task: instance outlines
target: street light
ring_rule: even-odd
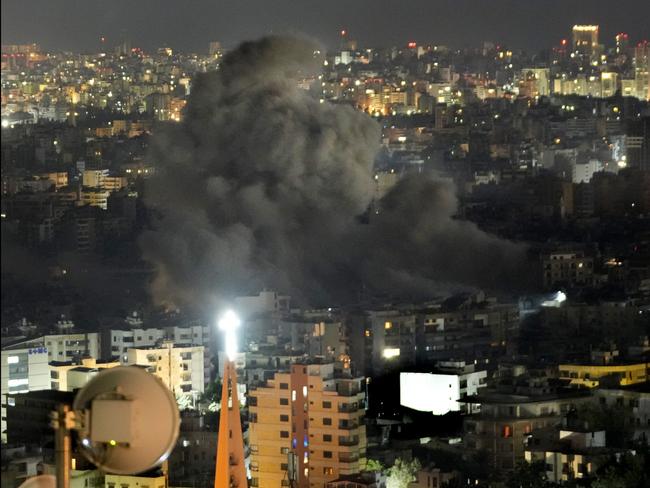
[[[240,326],[241,322],[235,311],[229,310],[218,320],[218,325],[219,329],[225,332],[225,339],[224,348],[229,361],[234,361],[237,351],[237,342],[236,329]]]

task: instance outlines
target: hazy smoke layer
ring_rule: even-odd
[[[523,253],[519,247],[486,235],[470,223],[451,220],[457,206],[452,185],[425,179],[404,179],[385,198],[385,210],[372,225],[362,225],[357,217],[367,209],[373,191],[372,168],[380,137],[379,126],[367,116],[349,107],[321,103],[295,84],[301,69],[315,69],[314,45],[302,40],[273,37],[243,44],[225,57],[219,71],[198,77],[189,100],[184,122],[158,137],[152,155],[162,170],[147,189],[147,203],[161,212],[154,231],[143,234],[141,243],[146,257],[158,267],[152,293],[158,301],[179,304],[212,304],[217,300],[267,287],[281,290],[312,304],[354,296],[359,289],[410,292],[415,284],[420,292],[438,284],[491,285],[511,278],[515,265],[503,267],[499,264],[516,262]]]

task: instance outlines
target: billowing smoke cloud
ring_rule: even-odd
[[[373,189],[373,162],[379,147],[380,129],[368,116],[349,107],[323,103],[296,85],[297,78],[320,63],[314,56],[315,46],[308,41],[274,37],[243,44],[224,58],[219,70],[196,78],[183,123],[158,136],[151,155],[162,169],[146,190],[147,203],[160,213],[154,229],[142,236],[141,244],[146,258],[156,265],[157,275],[153,285],[153,296],[160,302],[213,305],[219,300],[265,287],[286,291],[306,303],[322,304],[327,300],[348,299],[361,289],[399,292],[427,291],[441,285],[489,286],[510,279],[523,252],[519,247],[484,234],[472,224],[455,220],[456,201],[452,185],[423,177],[403,179],[385,198],[383,211],[370,225],[360,223],[359,216],[368,209]]]

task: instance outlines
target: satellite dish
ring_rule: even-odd
[[[82,421],[78,431],[81,451],[90,461],[105,471],[117,474],[135,474],[154,468],[166,460],[174,447],[179,433],[180,419],[177,404],[172,394],[160,379],[141,368],[132,366],[121,366],[101,371],[78,393],[74,401],[73,409]]]
[[[19,488],[56,488],[56,477],[52,475],[38,475],[40,476],[30,477],[20,485]]]

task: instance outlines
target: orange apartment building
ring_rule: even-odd
[[[301,488],[321,487],[342,475],[359,473],[366,465],[366,433],[364,421],[365,378],[353,378],[348,375],[335,373],[334,363],[314,364],[292,364],[290,371],[277,373],[263,386],[251,390],[248,397],[250,417],[251,486],[263,488],[279,488],[285,486],[295,486]]]

